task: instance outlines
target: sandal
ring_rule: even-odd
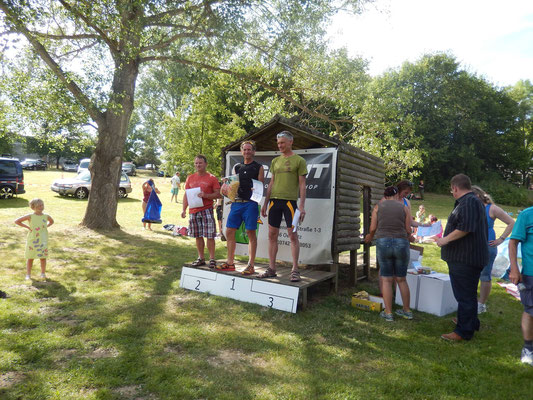
[[[199,258],[190,264],[195,267],[206,265],[205,260],[206,259],[204,259]]]
[[[253,265],[248,264],[246,268],[241,272],[243,276],[244,275],[251,275],[255,274],[255,270]]]
[[[298,271],[292,270],[290,276],[290,281],[293,282],[297,282],[301,281],[300,272]]]
[[[215,268],[216,270],[221,271],[235,271],[235,265],[233,264],[229,264],[225,262],[221,265],[216,265]],[[212,261],[214,261],[213,259]]]
[[[211,269],[215,269],[217,266],[216,261],[214,259],[210,259],[209,264],[209,268]]]
[[[259,277],[257,278],[261,279],[265,278],[276,277],[277,276],[276,271],[269,267],[261,274],[257,276]]]

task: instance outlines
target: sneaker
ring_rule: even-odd
[[[533,366],[533,351],[529,350],[528,349],[524,347],[522,350],[521,357],[521,362],[527,364],[531,366]]]
[[[389,322],[393,322],[394,320],[393,314],[391,313],[389,314],[384,311],[381,311],[380,316],[381,318],[385,319],[385,321]]]
[[[47,279],[46,274],[42,273],[41,272],[40,278],[43,279]]]
[[[478,301],[478,305],[477,312],[479,314],[484,313],[487,311],[487,307],[486,304],[480,303]]]
[[[396,314],[397,315],[405,319],[411,320],[413,319],[413,315],[411,311],[405,311],[402,309],[400,309],[395,312]]]
[[[31,279],[30,275],[26,275],[25,278],[25,280],[31,280]]]

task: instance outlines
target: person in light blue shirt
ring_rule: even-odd
[[[519,214],[510,237],[509,248],[509,254],[511,271],[509,277],[512,282],[519,285],[521,301],[524,307],[524,311],[522,315],[522,330],[524,341],[524,345],[521,355],[521,362],[533,366],[533,207],[529,207]],[[517,251],[518,243],[521,243],[522,261],[522,272],[519,271],[517,259]]]

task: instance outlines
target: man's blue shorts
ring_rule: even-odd
[[[259,211],[258,204],[252,200],[247,202],[236,202],[232,203],[231,208],[226,224],[226,228],[231,228],[238,229],[241,225],[242,221],[244,221],[246,230],[257,230],[257,223],[259,215]]]

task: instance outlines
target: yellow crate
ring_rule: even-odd
[[[369,300],[357,298],[353,294],[351,303],[352,307],[363,310],[368,311],[380,312],[383,308],[382,299],[378,297],[374,296],[369,296]]]

